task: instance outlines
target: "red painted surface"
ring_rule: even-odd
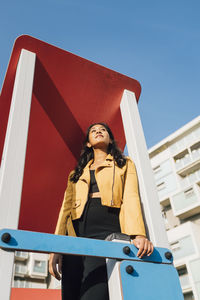
[[[50,290],[40,289],[36,289],[28,288],[30,289],[24,288],[12,288],[11,292],[11,296],[10,300],[61,300],[61,291],[59,290],[54,290],[48,289]]]
[[[69,171],[74,168],[81,146],[86,128],[93,122],[103,121],[109,124],[113,131],[122,149],[126,145],[120,111],[120,101],[124,89],[134,91],[138,100],[141,90],[140,84],[135,80],[101,66],[29,36],[21,36],[16,40],[11,57],[0,98],[0,158],[2,153],[10,105],[16,68],[20,53],[23,48],[33,52],[37,55],[32,101],[27,147],[19,225],[19,229],[53,233],[61,204]]]

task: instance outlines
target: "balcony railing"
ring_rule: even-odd
[[[194,172],[193,172],[190,174],[180,179],[180,183],[182,188],[186,188],[186,187],[198,182],[200,182],[200,169],[198,170],[197,170]]]
[[[191,216],[200,212],[200,193],[199,188],[196,184],[191,186],[186,190],[181,192],[180,192],[175,195],[171,197],[171,204],[173,209],[174,215],[181,218],[185,218]]]
[[[174,143],[170,146],[170,150],[172,154],[173,155],[174,155],[182,151],[188,147],[189,146],[193,144],[197,141],[199,141],[200,132],[200,128],[195,129],[193,132],[186,136],[182,139]]]
[[[12,284],[13,287],[18,288],[30,288],[45,289],[47,288],[47,283],[37,282],[32,282],[27,280],[23,280],[15,279]]]
[[[30,267],[28,271],[28,275],[33,278],[42,278],[40,279],[47,277],[48,274],[47,269],[47,261],[39,260],[35,260],[34,258],[33,263]]]
[[[196,149],[194,150],[193,150],[191,154],[192,160],[196,160],[200,159],[200,149]]]
[[[176,160],[175,165],[177,171],[179,171],[185,168],[191,164],[192,164],[200,160],[200,149],[195,149],[197,150],[193,150],[191,154],[187,154],[182,158]]]
[[[184,275],[179,276],[180,284],[181,284],[181,288],[183,289],[187,288],[191,286],[189,278],[189,275],[188,274],[184,274]]]
[[[17,251],[16,250],[15,255],[16,260],[21,260],[19,261],[27,260],[29,255],[28,252]]]
[[[14,271],[14,275],[16,276],[20,276],[24,277],[27,273],[27,266],[25,265],[15,264]]]
[[[176,243],[171,244],[171,247],[174,259],[176,261],[184,258],[184,259],[188,256],[190,256],[196,253],[195,247],[193,242],[192,237],[191,235],[187,235],[183,237],[179,239],[178,239]]]
[[[186,155],[186,156],[180,159],[176,160],[175,164],[176,166],[176,170],[179,170],[183,168],[190,163],[191,163],[192,160],[189,154]]]

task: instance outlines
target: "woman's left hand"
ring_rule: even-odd
[[[145,255],[150,256],[152,254],[154,247],[151,241],[149,241],[146,237],[142,236],[136,236],[135,238],[131,240],[131,243],[135,245],[139,250],[138,249],[137,257],[141,258]]]

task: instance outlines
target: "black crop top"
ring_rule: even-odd
[[[96,181],[95,174],[95,170],[90,170],[90,185],[89,194],[92,193],[99,192],[99,189]]]

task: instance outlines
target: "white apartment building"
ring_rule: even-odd
[[[15,261],[13,270],[13,274],[12,287],[27,288],[44,288],[44,289],[48,287],[49,278],[48,271],[48,259],[49,255],[47,254],[36,253],[26,252],[16,251],[15,254]]]
[[[175,266],[178,272],[185,300],[189,300],[193,299],[200,300],[200,116],[199,116],[151,148],[149,150],[149,155],[154,173],[156,183],[160,202],[169,242],[173,253]]]

